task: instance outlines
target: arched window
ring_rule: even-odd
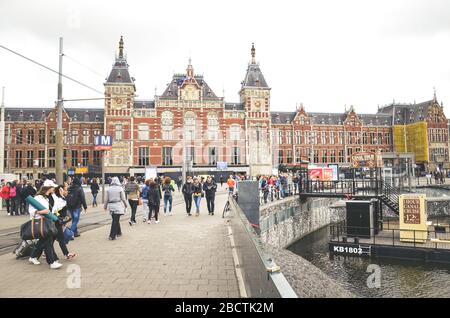
[[[230,130],[230,139],[234,141],[240,140],[240,125],[236,124],[232,124]]]
[[[169,111],[164,111],[161,116],[162,140],[172,140],[173,138],[173,133],[172,135],[173,127],[173,113]]]
[[[217,114],[213,112],[214,113],[210,113],[207,115],[208,123],[208,139],[211,140],[216,140],[218,139],[218,135],[219,125],[218,118]]]
[[[196,124],[195,123],[196,117],[194,112],[190,111],[189,111],[185,113],[184,124],[185,128],[185,132],[186,140],[194,140],[195,138],[195,128]]]

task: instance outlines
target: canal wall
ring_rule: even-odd
[[[286,247],[303,237],[331,223],[340,221],[345,218],[345,210],[336,206],[337,199],[327,198],[310,198],[303,202],[295,196],[260,207],[260,239],[265,255],[271,255],[272,259],[281,269],[282,273],[299,297],[304,298],[344,298],[355,297],[355,295],[347,290],[310,262],[286,249]]]

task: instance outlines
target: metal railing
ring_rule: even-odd
[[[297,187],[293,184],[289,184],[285,187],[281,186],[276,186],[268,185],[263,189],[259,188],[260,200],[260,205],[263,205],[272,202],[285,199],[286,198],[290,197],[296,194],[298,194],[298,187]]]
[[[446,231],[416,230],[401,230],[398,228],[388,228],[384,227],[377,235],[373,235],[376,229],[375,228],[359,227],[347,227],[345,221],[329,225],[330,242],[341,243],[349,243],[353,240],[355,244],[385,245],[394,246],[440,249],[450,249],[450,232]],[[361,230],[370,233],[370,237],[361,234]],[[399,238],[403,235],[402,242]]]

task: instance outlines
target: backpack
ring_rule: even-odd
[[[15,187],[11,187],[10,190],[10,196],[11,198],[16,197],[16,187],[14,186]]]
[[[77,189],[69,189],[69,192],[67,198],[66,196],[67,208],[70,209],[76,208],[79,203],[78,196],[78,191],[75,190]]]
[[[173,189],[172,185],[169,184],[169,185],[164,186],[164,195],[166,196],[170,196],[171,194],[172,189]]]
[[[141,198],[146,199],[147,199],[147,197],[149,188],[147,185],[143,187],[141,193]]]

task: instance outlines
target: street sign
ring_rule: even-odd
[[[94,149],[97,150],[111,150],[112,148],[112,136],[108,135],[96,135],[94,139]]]
[[[217,162],[217,169],[220,170],[224,171],[228,169],[227,162]]]
[[[79,174],[88,173],[88,167],[79,167],[75,169],[75,174]]]

